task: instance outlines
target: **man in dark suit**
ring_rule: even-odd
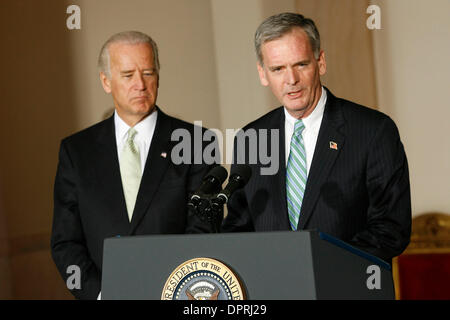
[[[157,47],[154,41],[148,36],[139,32],[124,32],[112,36],[103,46],[99,59],[100,77],[104,90],[112,95],[115,107],[115,115],[93,126],[64,139],[61,144],[54,191],[54,217],[51,241],[52,257],[65,282],[70,275],[68,271],[69,266],[77,266],[81,272],[81,286],[70,291],[79,299],[97,299],[101,289],[103,241],[108,237],[155,234],[207,232],[211,230],[194,216],[188,213],[186,205],[189,197],[199,186],[203,177],[211,167],[204,163],[194,164],[195,150],[191,150],[192,161],[188,163],[172,162],[171,151],[174,145],[171,139],[172,132],[178,128],[194,135],[194,126],[165,114],[155,105],[159,83],[159,63]]]
[[[264,86],[269,86],[283,106],[270,112],[243,128],[243,133],[252,130],[269,129],[280,134],[274,145],[269,138],[262,146],[279,161],[279,170],[274,175],[266,175],[261,170],[264,166],[261,162],[251,163],[253,175],[246,187],[231,198],[228,204],[228,214],[222,226],[223,231],[264,231],[318,229],[388,261],[403,251],[409,242],[411,223],[411,207],[409,177],[407,161],[397,128],[389,117],[379,112],[336,97],[321,85],[320,78],[326,71],[325,53],[320,49],[320,37],[314,22],[298,14],[284,13],[267,18],[259,27],[255,35],[255,45],[258,58],[257,68],[261,82]],[[249,154],[238,154],[240,149],[248,153],[249,145],[243,140],[235,139],[235,158],[249,162]],[[262,151],[258,140],[258,152]],[[239,141],[245,144],[236,146]]]

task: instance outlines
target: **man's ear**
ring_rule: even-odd
[[[106,93],[111,93],[111,80],[102,72],[100,72],[100,78],[103,88]]]
[[[321,76],[323,76],[326,72],[326,63],[325,54],[323,50],[320,51],[318,62],[319,70],[320,77]]]
[[[268,86],[269,84],[268,80],[267,80],[265,72],[264,67],[261,66],[259,62],[257,62],[257,68],[261,84],[264,86]]]

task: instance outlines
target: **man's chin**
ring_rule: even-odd
[[[285,106],[287,110],[290,114],[303,114],[306,110],[307,108],[305,106],[301,105],[285,105]]]
[[[153,105],[146,103],[142,103],[144,104],[136,104],[133,106],[134,112],[137,115],[147,115],[151,113],[155,110],[155,105]]]

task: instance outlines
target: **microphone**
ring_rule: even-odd
[[[233,193],[237,190],[245,186],[249,180],[252,174],[251,166],[244,164],[239,164],[234,167],[232,173],[231,171],[230,177],[228,183],[224,189],[218,194],[214,202],[214,206],[221,205],[219,206],[226,204]]]
[[[202,195],[207,195],[214,194],[220,191],[222,184],[226,179],[228,175],[227,169],[219,165],[211,169],[205,176],[202,181],[201,185],[196,192],[192,195],[188,204],[190,206],[197,207],[200,201]]]

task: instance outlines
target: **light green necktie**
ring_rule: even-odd
[[[122,150],[120,162],[120,169],[124,194],[126,203],[129,220],[131,222],[132,217],[139,188],[141,179],[141,167],[139,150],[137,146],[134,142],[134,139],[137,133],[137,132],[134,128],[130,128],[128,132],[128,137],[126,142]]]
[[[294,132],[291,139],[290,150],[287,166],[286,175],[286,188],[287,200],[289,219],[292,230],[297,230],[298,223],[306,185],[307,178],[306,161],[306,154],[303,139],[301,134],[305,127],[301,119],[295,122]]]

